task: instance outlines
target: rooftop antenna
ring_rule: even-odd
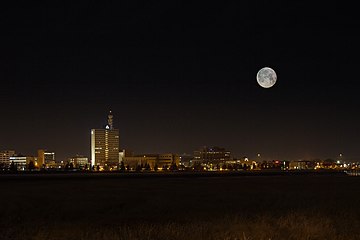
[[[110,109],[108,116],[108,125],[107,125],[111,131],[113,128],[113,117],[112,112]]]

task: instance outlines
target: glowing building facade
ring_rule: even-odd
[[[10,157],[10,162],[14,164],[16,166],[17,170],[23,171],[27,169],[27,167],[31,161],[34,163],[35,159],[34,157],[19,155],[14,155]]]
[[[119,130],[113,127],[113,116],[110,110],[108,117],[107,125],[102,129],[91,129],[91,165],[96,168],[108,170],[106,169],[112,169],[116,168],[119,164]]]
[[[77,155],[73,157],[68,159],[68,162],[73,164],[74,167],[79,168],[83,168],[88,165],[88,157],[83,156],[79,155]]]
[[[165,167],[168,168],[173,164],[176,164],[177,167],[180,163],[180,158],[177,154],[167,153],[165,154],[143,154],[132,156],[125,156],[121,159],[123,160],[125,165],[130,167],[131,169],[135,169],[137,165],[142,165],[149,164],[151,170],[153,170],[156,164],[159,168]]]
[[[15,151],[11,150],[7,150],[5,151],[1,151],[0,154],[0,164],[2,164],[6,166],[8,166],[10,163],[10,157],[14,156],[15,155]]]
[[[43,166],[50,167],[54,167],[55,165],[55,152],[49,151],[43,149],[39,149],[38,152],[38,156],[36,164],[37,167],[45,167]]]

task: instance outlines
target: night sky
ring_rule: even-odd
[[[238,157],[248,156],[253,159],[259,152],[264,158],[288,160],[320,158],[335,158],[342,152],[345,159],[360,159],[359,136],[360,131],[358,58],[359,28],[351,12],[336,5],[336,1],[327,1],[326,5],[314,5],[314,1],[225,1],[184,4],[174,1],[141,4],[136,1],[115,1],[99,5],[96,1],[90,1],[65,4],[60,1],[41,3],[30,2],[0,7],[1,34],[0,71],[1,90],[0,95],[0,150],[14,149],[19,153],[34,155],[39,147],[55,151],[59,160],[77,154],[90,156],[90,129],[104,126],[109,108],[113,111],[115,128],[119,128],[121,149],[130,149],[138,153],[191,153],[204,145],[225,147]],[[261,88],[256,81],[256,71],[265,66],[273,68],[279,77],[276,85],[269,89]]]

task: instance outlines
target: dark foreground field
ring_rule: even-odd
[[[0,239],[32,239],[36,240],[51,239],[124,239],[128,240],[141,239],[217,239],[222,240],[253,239],[360,239],[360,177],[327,174],[319,175],[229,176],[164,176],[116,177],[120,175],[94,175],[82,177],[78,174],[59,174],[44,176],[0,176],[1,195],[0,200],[1,213],[0,220]]]

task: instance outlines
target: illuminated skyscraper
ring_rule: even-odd
[[[119,162],[119,129],[114,129],[113,124],[113,116],[110,110],[108,117],[107,125],[102,129],[91,129],[91,163],[96,169],[98,165],[100,169],[108,169],[113,168],[118,166]]]

